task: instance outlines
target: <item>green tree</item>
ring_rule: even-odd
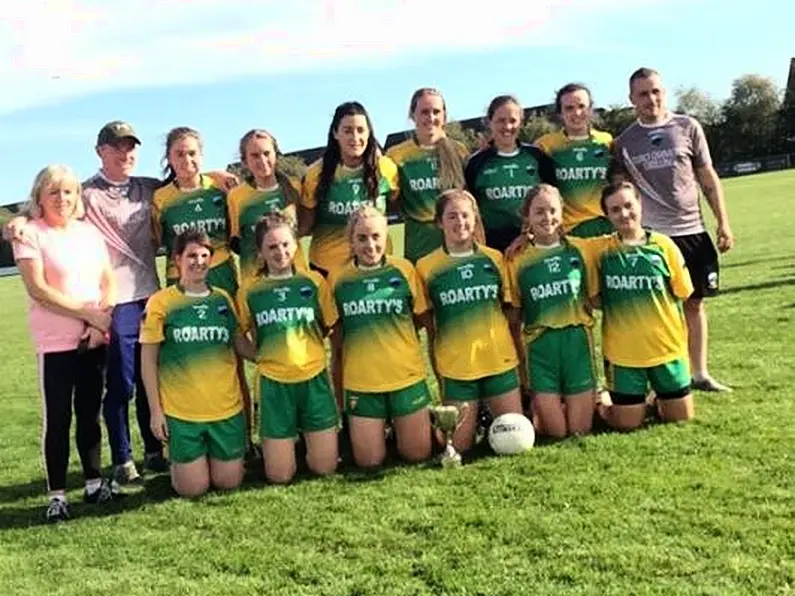
[[[633,108],[614,104],[609,106],[600,113],[594,117],[594,126],[599,129],[608,132],[615,138],[637,119]]]
[[[676,112],[689,115],[697,120],[705,127],[713,127],[722,123],[723,117],[720,103],[714,100],[707,94],[695,87],[677,89],[675,95],[677,99]]]
[[[738,78],[733,82],[730,96],[723,105],[724,122],[722,128],[733,157],[739,159],[750,157],[760,157],[775,151],[775,137],[782,102],[781,93],[772,79],[755,74],[747,74]]]
[[[545,134],[556,130],[556,126],[546,117],[537,115],[532,115],[526,119],[521,128],[518,136],[519,142],[532,143]]]
[[[479,147],[479,143],[477,133],[472,129],[462,127],[459,121],[449,121],[445,127],[446,134],[449,138],[463,143],[470,151],[476,151]]]

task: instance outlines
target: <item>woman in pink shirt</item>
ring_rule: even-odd
[[[69,440],[73,406],[76,419],[76,440],[85,480],[84,500],[90,503],[101,503],[112,499],[115,489],[100,476],[101,431],[99,423],[105,361],[106,334],[110,324],[110,312],[115,300],[115,284],[104,240],[96,228],[80,220],[83,214],[80,183],[67,166],[53,165],[45,168],[36,176],[30,196],[31,233],[25,240],[13,242],[14,256],[29,296],[29,324],[37,356],[39,385],[44,405],[43,428],[43,448],[49,496],[46,519],[52,522],[68,519],[69,513],[65,494],[69,452]]]

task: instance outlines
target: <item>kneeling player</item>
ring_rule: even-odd
[[[529,191],[522,208],[523,227],[529,231],[523,247],[507,261],[515,310],[512,319],[515,336],[521,336],[529,387],[533,392],[534,422],[539,433],[558,438],[571,434],[589,433],[592,425],[595,378],[592,333],[593,321],[586,288],[588,241],[562,235],[563,204],[558,190],[551,185],[540,184]]]
[[[288,483],[296,473],[295,439],[299,431],[303,433],[307,449],[307,462],[310,470],[319,475],[333,474],[337,464],[337,436],[338,412],[329,381],[325,355],[324,340],[329,328],[336,323],[338,315],[326,281],[319,273],[296,267],[297,235],[293,221],[279,211],[258,221],[255,230],[255,242],[265,266],[240,291],[238,299],[243,329],[253,332],[258,353],[259,391],[261,420],[260,433],[263,444],[265,473],[269,481],[276,483]]]
[[[204,232],[190,230],[175,237],[172,256],[179,275],[179,282],[157,292],[148,300],[140,336],[142,348],[142,375],[150,407],[152,432],[161,441],[168,440],[172,485],[179,495],[193,497],[205,493],[211,485],[223,489],[233,489],[242,482],[245,447],[245,422],[241,389],[237,373],[235,352],[248,359],[255,359],[254,348],[239,331],[239,323],[234,302],[225,291],[208,285],[206,281],[213,250],[210,240]]]
[[[424,283],[433,316],[429,317],[428,334],[443,399],[447,403],[461,404],[464,408],[461,425],[456,431],[453,441],[457,450],[466,451],[472,446],[476,432],[478,399],[487,399],[492,416],[522,412],[517,371],[518,359],[503,306],[507,306],[510,296],[505,276],[502,254],[482,244],[483,230],[475,198],[468,191],[450,190],[443,193],[436,203],[435,221],[443,233],[443,245],[418,261],[417,270]]]
[[[427,305],[416,270],[407,260],[385,255],[387,239],[387,219],[381,212],[369,205],[364,205],[352,214],[348,227],[348,237],[354,258],[342,267],[330,273],[329,282],[341,317],[332,333],[335,389],[341,402],[344,393],[354,460],[359,467],[379,466],[386,458],[385,425],[387,418],[392,420],[399,452],[406,461],[426,460],[431,455],[431,438],[429,410],[430,394],[425,378],[425,367],[417,333],[418,317],[426,313]]]
[[[617,233],[591,241],[601,243],[589,276],[589,291],[592,297],[600,301],[603,312],[603,345],[606,378],[612,404],[600,407],[601,414],[612,427],[626,430],[641,426],[645,416],[645,399],[649,385],[654,390],[659,414],[664,421],[685,421],[695,416],[691,393],[687,335],[681,302],[693,292],[693,286],[680,251],[668,236],[644,229],[641,225],[641,205],[636,188],[628,181],[607,186],[602,193],[602,208],[616,229]]]

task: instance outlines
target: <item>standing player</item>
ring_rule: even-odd
[[[239,321],[234,302],[224,289],[208,285],[207,280],[214,244],[205,233],[195,229],[189,229],[174,238],[172,260],[179,274],[178,282],[154,294],[147,303],[140,339],[142,346],[142,374],[150,405],[152,431],[159,440],[168,441],[172,486],[180,496],[194,497],[202,495],[212,486],[223,489],[238,487],[243,477],[243,457],[245,453],[245,420],[235,352],[252,360],[256,357],[254,348],[239,331]]]
[[[611,426],[624,430],[634,429],[643,423],[646,410],[646,395],[649,385],[655,392],[658,412],[663,421],[687,421],[694,416],[685,324],[680,303],[692,294],[693,286],[681,252],[670,237],[642,228],[642,208],[637,189],[629,181],[607,185],[602,194],[602,208],[618,232],[589,241],[596,246],[593,260],[589,261],[588,290],[591,298],[601,303],[603,312],[602,339],[606,378],[612,405],[599,407],[602,415]]]
[[[606,185],[607,173],[611,158],[612,136],[608,133],[591,128],[592,110],[592,98],[588,88],[582,84],[570,83],[558,90],[555,101],[556,110],[562,121],[563,129],[544,135],[534,143],[554,161],[556,183],[563,201],[563,230],[569,236],[590,237],[613,233],[612,226],[602,212],[600,205],[601,190]]]
[[[230,246],[240,257],[240,275],[243,282],[256,275],[259,265],[259,250],[255,241],[255,226],[263,215],[280,209],[294,219],[298,216],[296,211],[300,196],[300,183],[289,177],[279,170],[278,156],[280,155],[276,139],[267,131],[260,129],[252,129],[240,139],[239,150],[241,162],[251,174],[251,178],[229,192],[227,199],[229,214],[229,224]],[[299,244],[297,248],[296,263],[298,267],[306,267],[305,257]]]
[[[328,279],[341,317],[332,333],[333,378],[339,404],[344,402],[348,417],[353,456],[357,466],[372,467],[380,465],[386,457],[385,426],[387,419],[392,419],[399,453],[408,461],[423,461],[431,455],[431,433],[429,412],[430,394],[425,378],[425,368],[417,331],[427,306],[419,278],[414,268],[406,259],[386,256],[387,218],[372,205],[364,204],[352,214],[348,229],[348,236],[354,258],[332,272]]]
[[[719,259],[713,243],[705,227],[700,205],[699,186],[717,221],[716,241],[718,250],[722,253],[731,249],[734,241],[720,181],[712,164],[708,145],[701,125],[691,117],[669,112],[666,105],[666,91],[659,73],[651,69],[641,67],[630,76],[630,98],[639,119],[620,134],[615,141],[614,162],[616,176],[628,177],[639,190],[643,203],[643,225],[671,237],[683,255],[694,285],[694,293],[685,301],[684,308],[688,329],[688,342],[694,389],[706,391],[731,391],[729,387],[713,379],[708,370],[708,326],[704,298],[717,295],[719,288]]]
[[[106,376],[106,391],[103,401],[103,413],[109,437],[115,480],[122,483],[139,482],[140,476],[133,460],[129,424],[129,403],[135,389],[136,417],[145,448],[144,466],[153,471],[167,471],[168,465],[162,454],[161,444],[150,431],[148,403],[140,375],[140,345],[138,340],[142,315],[147,298],[159,288],[155,259],[155,248],[152,236],[151,210],[154,191],[164,182],[155,178],[132,176],[137,161],[140,139],[128,122],[112,121],[103,126],[98,135],[95,150],[101,161],[101,167],[97,174],[84,182],[82,195],[87,221],[94,225],[104,237],[117,283],[117,303],[113,310]],[[14,218],[2,231],[6,239],[24,239],[27,217]],[[222,187],[235,186],[237,179],[225,171],[213,171],[206,174]]]
[[[487,111],[487,120],[491,135],[490,145],[472,155],[466,166],[465,173],[467,188],[477,199],[486,234],[486,244],[502,253],[521,232],[521,217],[519,213],[525,194],[539,182],[555,183],[555,172],[554,165],[548,156],[538,148],[519,142],[518,137],[522,124],[523,112],[518,100],[512,96],[504,95],[492,99]]]
[[[443,246],[424,257],[417,263],[417,272],[423,281],[432,312],[427,329],[436,372],[440,377],[441,396],[446,403],[462,404],[465,408],[461,426],[456,430],[453,441],[457,450],[466,452],[472,445],[476,435],[477,405],[480,399],[488,400],[489,410],[494,417],[510,412],[521,413],[522,409],[517,372],[518,359],[504,311],[511,299],[501,253],[482,244],[483,234],[476,201],[468,191],[448,190],[441,195],[436,205],[435,220],[443,232]]]
[[[399,199],[405,225],[404,255],[412,263],[441,246],[442,234],[434,220],[436,198],[441,191],[455,188],[464,189],[463,162],[468,154],[467,148],[461,143],[447,138],[444,127],[447,121],[446,105],[442,94],[434,88],[421,88],[414,92],[410,101],[409,116],[415,124],[415,132],[412,137],[391,148],[386,154],[398,165],[400,193]]]
[[[337,310],[325,279],[318,272],[302,270],[295,263],[298,241],[293,219],[277,211],[266,216],[256,225],[255,240],[265,264],[258,274],[245,281],[238,297],[243,330],[253,332],[258,352],[258,383],[261,418],[260,436],[262,441],[266,477],[273,483],[287,483],[294,477],[296,470],[295,438],[301,431],[306,441],[308,467],[314,472],[323,475],[333,473],[337,465],[337,405],[329,383],[324,342],[325,337],[338,318]]]
[[[515,336],[518,340],[529,387],[533,392],[532,404],[537,432],[561,439],[569,434],[584,434],[590,432],[592,426],[595,376],[591,310],[588,301],[586,260],[588,256],[588,242],[562,235],[563,206],[559,191],[551,185],[539,184],[527,194],[522,211],[528,238],[524,248],[508,259],[507,265],[515,310],[512,319]]]
[[[382,213],[386,212],[387,201],[393,199],[398,190],[398,172],[394,162],[388,157],[380,156],[371,121],[364,107],[357,102],[346,102],[336,108],[328,133],[327,144],[323,157],[311,165],[305,176],[299,211],[299,224],[300,236],[312,234],[309,259],[311,267],[325,276],[332,270],[345,264],[350,258],[350,249],[345,232],[348,219],[362,204],[372,204]]]

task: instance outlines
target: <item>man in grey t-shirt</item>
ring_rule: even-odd
[[[689,335],[689,348],[694,388],[707,391],[727,391],[731,389],[709,376],[707,365],[707,349],[708,327],[703,298],[717,294],[719,285],[718,253],[705,227],[700,205],[700,195],[702,190],[717,221],[716,241],[721,254],[732,248],[734,241],[720,181],[712,163],[708,145],[701,125],[690,116],[670,113],[665,105],[666,93],[659,72],[641,67],[630,76],[630,99],[639,118],[615,139],[613,174],[627,177],[636,185],[641,195],[644,226],[671,237],[682,252],[694,285],[694,292],[684,305]]]

